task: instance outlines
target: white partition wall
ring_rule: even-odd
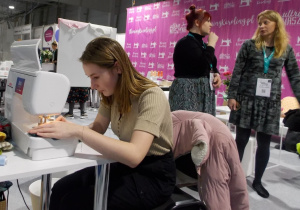
[[[69,79],[71,83],[71,87],[90,87],[90,81],[84,73],[81,62],[79,60],[87,44],[96,37],[106,36],[116,40],[116,29],[111,27],[103,26],[80,22],[62,19],[59,19],[59,44],[58,51],[57,72],[66,75]]]

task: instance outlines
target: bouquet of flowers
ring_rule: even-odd
[[[223,75],[225,78],[223,81],[223,83],[226,87],[225,92],[223,96],[224,100],[227,100],[228,93],[228,89],[230,84],[231,76],[232,78],[232,73],[230,72],[224,72]]]
[[[41,51],[41,56],[42,62],[49,62],[49,60],[51,60],[53,55],[51,51],[47,49],[43,51]]]

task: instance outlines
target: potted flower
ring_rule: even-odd
[[[48,62],[52,59],[52,55],[53,55],[51,51],[47,49],[43,51],[41,51],[41,59],[44,64],[44,62]]]
[[[232,73],[228,71],[226,72],[224,72],[223,75],[225,78],[223,81],[223,83],[226,87],[225,91],[223,95],[223,99],[226,101],[227,101],[228,91],[228,87],[229,89],[230,82],[232,75]]]

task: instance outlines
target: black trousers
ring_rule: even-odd
[[[110,167],[108,198],[107,204],[109,210],[137,210],[152,209],[166,202],[172,193],[173,192],[176,180],[175,164],[173,159],[173,155],[171,152],[161,156],[148,156],[142,161],[138,167],[132,168],[120,163],[112,163]],[[90,167],[69,175],[56,182],[52,189],[52,192],[50,200],[50,210],[92,210],[94,201],[95,167]]]

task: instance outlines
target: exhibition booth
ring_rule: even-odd
[[[66,141],[35,136],[30,136],[27,132],[31,127],[41,121],[50,122],[54,120],[54,115],[61,114],[64,110],[70,87],[91,87],[91,79],[87,77],[82,69],[82,64],[79,60],[87,44],[92,40],[98,37],[108,37],[118,41],[126,52],[132,64],[140,74],[155,82],[164,91],[167,98],[169,97],[169,88],[175,78],[173,56],[176,43],[183,37],[187,35],[185,15],[189,12],[190,5],[195,4],[197,8],[204,9],[211,14],[212,31],[217,34],[219,38],[214,51],[217,58],[217,67],[223,80],[230,80],[235,64],[237,55],[241,47],[246,40],[251,39],[257,27],[256,13],[269,9],[277,10],[282,16],[290,36],[290,45],[294,48],[295,59],[300,67],[300,37],[299,33],[300,19],[298,8],[298,2],[286,0],[266,1],[255,1],[247,0],[213,3],[209,1],[171,0],[127,8],[126,29],[125,33],[117,33],[117,28],[72,20],[59,18],[57,24],[46,25],[32,28],[31,24],[15,28],[14,36],[16,41],[12,44],[12,53],[14,61],[1,61],[0,66],[0,79],[5,79],[9,83],[4,87],[9,88],[5,96],[5,117],[12,121],[12,137],[17,139],[13,145],[19,149],[7,152],[8,161],[0,170],[0,182],[8,180],[34,176],[42,176],[42,184],[38,180],[34,192],[38,188],[35,207],[44,210],[49,209],[52,174],[72,170],[77,170],[90,166],[96,167],[96,181],[94,209],[107,209],[107,192],[108,184],[109,164],[113,162],[76,139]],[[216,112],[216,118],[224,123],[235,139],[237,128],[229,123],[231,110],[227,106],[227,85],[223,83],[220,88],[215,90]],[[246,147],[242,165],[245,177],[254,177],[256,144],[257,133],[253,132]],[[281,117],[279,123],[278,141],[280,149],[273,161],[271,168],[280,166],[282,155],[281,147],[288,130]],[[288,97],[294,97],[286,71],[282,69],[281,76],[281,99]],[[50,60],[41,59],[40,53],[52,50],[51,45],[55,40],[58,44],[58,54],[56,67]],[[98,93],[92,92],[93,103],[99,103],[100,98]],[[116,137],[109,126],[108,130],[112,138]],[[92,115],[97,116],[97,108]],[[285,111],[291,107],[282,107]],[[73,122],[78,123],[76,116]],[[56,74],[51,73],[56,68]],[[85,123],[91,123],[89,118]],[[207,42],[207,37],[203,39]]]

